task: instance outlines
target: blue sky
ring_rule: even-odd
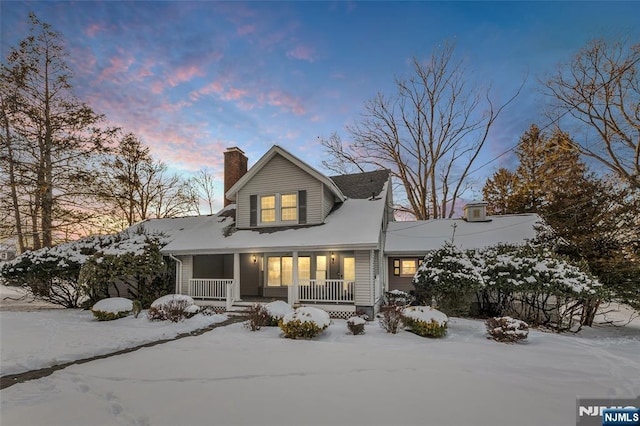
[[[349,140],[344,127],[359,120],[365,102],[380,92],[392,95],[394,78],[409,73],[411,56],[425,57],[446,39],[457,42],[456,54],[467,61],[467,67],[478,83],[491,86],[495,101],[506,101],[527,78],[523,92],[496,123],[483,155],[476,161],[479,166],[515,144],[521,134],[534,122],[543,127],[548,122],[543,113],[545,101],[538,82],[593,38],[627,36],[631,40],[640,41],[640,2],[207,2],[55,2],[0,2],[1,56],[27,34],[29,9],[61,33],[66,41],[75,77],[73,83],[78,97],[106,116],[110,123],[140,136],[156,156],[185,175],[207,165],[220,173],[217,194],[222,198],[222,153],[226,147],[240,146],[254,163],[272,144],[279,144],[321,170],[322,150],[317,139],[336,131]],[[475,173],[477,191],[495,168],[512,160],[508,155]]]

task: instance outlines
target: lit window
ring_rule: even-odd
[[[281,266],[280,257],[268,257],[268,273],[267,280],[268,286],[281,286]]]
[[[297,194],[282,194],[281,197],[281,221],[293,221],[297,220]]]
[[[481,217],[480,210],[481,209],[473,209],[473,217],[475,218],[479,218]]]
[[[268,262],[267,285],[270,287],[291,286],[293,282],[293,258],[289,256],[277,257],[268,257]],[[299,280],[309,280],[310,276],[310,257],[298,257],[298,270]]]
[[[260,210],[261,222],[275,222],[275,212],[276,210],[275,205],[276,199],[274,194],[270,196],[261,196]]]
[[[416,269],[416,260],[402,260],[401,265],[401,276],[411,276],[415,275]]]

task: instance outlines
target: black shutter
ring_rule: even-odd
[[[251,195],[250,198],[250,226],[253,227],[257,226],[257,195]]]
[[[306,224],[307,222],[307,209],[306,200],[307,192],[306,190],[302,190],[298,192],[298,210],[299,224]]]

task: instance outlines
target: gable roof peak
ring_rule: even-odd
[[[247,172],[244,176],[237,181],[226,193],[225,197],[230,200],[235,200],[237,192],[250,180],[276,155],[280,155],[284,158],[326,185],[339,201],[344,201],[346,197],[334,182],[316,169],[278,145],[273,145]]]

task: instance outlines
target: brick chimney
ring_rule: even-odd
[[[224,194],[226,195],[228,191],[247,171],[248,159],[242,150],[237,147],[229,147],[224,153]],[[226,206],[233,203],[233,201],[229,200],[225,196],[224,201],[224,206]]]

